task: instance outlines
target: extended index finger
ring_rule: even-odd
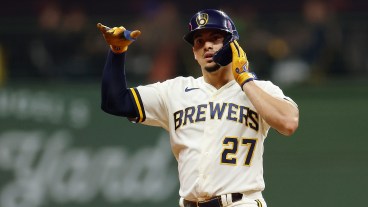
[[[97,27],[101,32],[105,34],[107,31],[111,29],[111,28],[108,27],[100,23],[97,23]]]

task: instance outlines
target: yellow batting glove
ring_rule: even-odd
[[[97,23],[97,27],[101,32],[103,35],[105,40],[110,46],[111,50],[115,53],[123,53],[123,52],[127,51],[128,47],[131,43],[137,39],[137,37],[141,35],[141,32],[138,30],[132,31],[126,30],[123,26],[110,28],[101,24],[102,23]]]
[[[237,82],[241,87],[242,88],[244,84],[250,81],[252,81],[256,78],[255,74],[251,73],[248,69],[249,63],[247,59],[246,54],[240,46],[236,40],[234,40],[234,41],[230,43],[230,45],[232,53],[232,70],[234,77]]]

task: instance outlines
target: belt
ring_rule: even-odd
[[[190,201],[184,199],[184,207],[223,207],[223,203],[226,203],[229,201],[225,201],[223,202],[221,196],[217,196],[210,199],[209,200],[196,202]],[[243,196],[243,194],[239,193],[232,193],[231,196],[231,201],[234,202],[241,200]]]

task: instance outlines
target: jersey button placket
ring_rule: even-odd
[[[201,144],[201,153],[200,151],[201,161],[199,167],[199,185],[201,193],[203,192],[203,187],[205,179],[205,168],[207,160],[207,156],[205,155],[207,134],[206,133],[206,127],[204,127],[204,136],[202,137]]]
[[[209,157],[209,141],[211,140],[212,134],[211,132],[212,130],[209,123],[210,123],[210,117],[208,111],[209,110],[207,107],[206,114],[206,121],[204,122],[203,129],[203,136],[200,141],[200,153],[199,155],[201,156],[200,161],[199,169],[198,185],[198,189],[201,196],[205,197],[207,194],[206,190],[204,188],[208,175],[207,174],[206,169],[209,164],[208,162],[210,161]],[[207,103],[211,100],[210,96],[208,100],[207,98]]]
[[[209,108],[207,108],[206,117],[206,121],[204,124],[204,131],[203,135],[204,135],[201,143],[202,145],[201,150],[202,162],[200,171],[201,175],[201,182],[202,190],[203,188],[205,194],[208,195],[208,188],[205,186],[208,186],[209,182],[210,175],[208,174],[210,169],[209,168],[211,164],[211,160],[212,160],[210,156],[211,154],[211,147],[213,139],[215,135],[215,128],[213,125],[213,120],[210,119],[210,115]],[[209,102],[213,100],[213,96],[207,101]]]

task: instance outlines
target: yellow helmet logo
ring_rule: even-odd
[[[197,16],[196,21],[198,25],[199,26],[203,26],[207,24],[208,22],[208,14],[206,13],[201,13]]]

